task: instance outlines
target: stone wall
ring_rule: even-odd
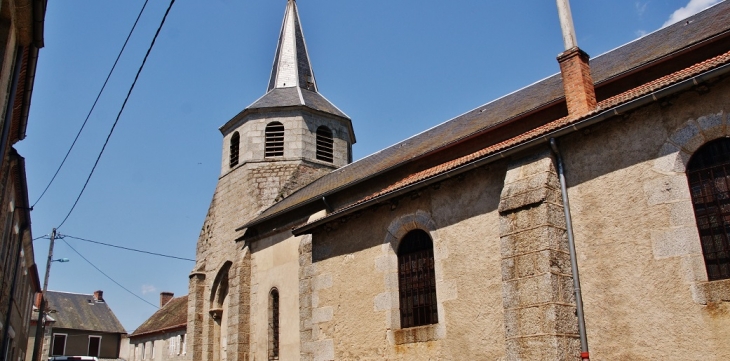
[[[362,359],[415,360],[452,360],[479,359],[500,360],[505,356],[499,234],[499,215],[497,210],[505,165],[500,163],[487,168],[480,168],[465,175],[403,197],[396,202],[362,212],[343,222],[337,221],[327,225],[327,229],[312,235],[312,265],[302,271],[310,277],[311,303],[311,319],[302,320],[304,326],[311,324],[311,342],[302,349],[312,351],[312,360],[358,360]],[[400,330],[396,247],[404,234],[416,228],[428,231],[433,240],[437,290],[438,323],[413,330]]]
[[[461,360],[465,359],[512,360],[529,359],[552,360],[577,359],[579,346],[562,202],[552,157],[545,144],[509,160],[492,164],[324,225],[313,233],[311,244],[300,243],[302,300],[311,300],[311,306],[300,305],[303,360],[385,359],[390,360]],[[730,303],[730,281],[707,281],[684,169],[692,153],[709,140],[730,136],[730,81],[724,80],[706,88],[689,91],[603,122],[559,139],[565,162],[591,356],[592,360],[724,360],[730,357]],[[435,325],[400,331],[394,260],[398,239],[414,227],[428,231],[434,240],[439,322]],[[311,265],[305,260],[311,245]]]
[[[348,164],[349,144],[352,136],[345,121],[337,117],[320,114],[314,114],[298,110],[268,112],[261,114],[255,113],[247,116],[228,130],[223,139],[221,173],[223,175],[231,171],[229,164],[230,154],[230,141],[234,132],[238,132],[240,137],[239,150],[239,167],[249,162],[262,162],[267,160],[264,155],[265,131],[266,126],[272,122],[279,122],[283,124],[285,129],[284,146],[284,156],[275,158],[285,160],[305,160],[334,168]],[[316,160],[316,131],[319,126],[326,126],[333,132],[333,151],[334,159],[332,163]]]

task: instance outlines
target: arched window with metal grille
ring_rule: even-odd
[[[333,148],[334,144],[333,139],[333,133],[328,127],[324,126],[319,126],[316,132],[316,159],[331,163],[333,162]]]
[[[277,157],[284,156],[284,136],[285,130],[283,124],[279,122],[272,122],[267,125],[265,129],[265,157]]]
[[[237,165],[239,161],[240,141],[240,136],[238,132],[236,132],[231,136],[230,143],[230,149],[229,166],[232,168]]]
[[[686,171],[697,225],[707,272],[709,280],[730,279],[730,138],[721,138],[706,144],[696,151],[689,161]]]
[[[279,356],[279,328],[280,324],[279,319],[279,291],[274,287],[270,292],[269,297],[269,316],[268,314],[269,335],[268,360],[278,360]]]
[[[411,231],[405,235],[398,248],[398,263],[399,293],[401,328],[407,328],[438,323],[433,242],[428,233],[419,229]]]

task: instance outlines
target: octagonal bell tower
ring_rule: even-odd
[[[249,163],[264,163],[301,162],[331,169],[348,164],[351,160],[351,147],[355,140],[350,118],[319,93],[306,46],[295,0],[288,0],[268,87],[265,94],[220,128],[224,137],[221,176]]]

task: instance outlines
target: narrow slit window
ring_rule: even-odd
[[[269,360],[279,360],[279,296],[278,290],[274,288],[271,290],[269,300]]]
[[[730,228],[730,139],[722,138],[703,145],[691,158],[687,167],[687,174],[694,211],[706,268],[709,280],[730,279],[730,242],[729,238]]]
[[[399,300],[400,308],[401,329],[438,323],[435,274],[435,267],[433,247],[433,243],[428,233],[422,230],[414,230],[406,234],[401,242],[398,251]]]
[[[316,159],[331,163],[333,162],[333,150],[334,144],[333,139],[333,135],[331,130],[325,126],[320,126],[316,132]]]
[[[265,131],[265,157],[280,157],[284,155],[284,132],[285,130],[283,124],[276,122],[272,122],[267,125]]]
[[[238,165],[239,161],[240,143],[240,136],[238,132],[236,132],[231,136],[230,145],[230,155],[229,164],[230,168],[232,168],[237,165]]]

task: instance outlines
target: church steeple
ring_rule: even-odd
[[[317,88],[307,50],[295,0],[288,0],[285,14],[280,34],[277,48],[267,92],[277,88],[285,88],[297,86],[301,88],[316,92]]]

